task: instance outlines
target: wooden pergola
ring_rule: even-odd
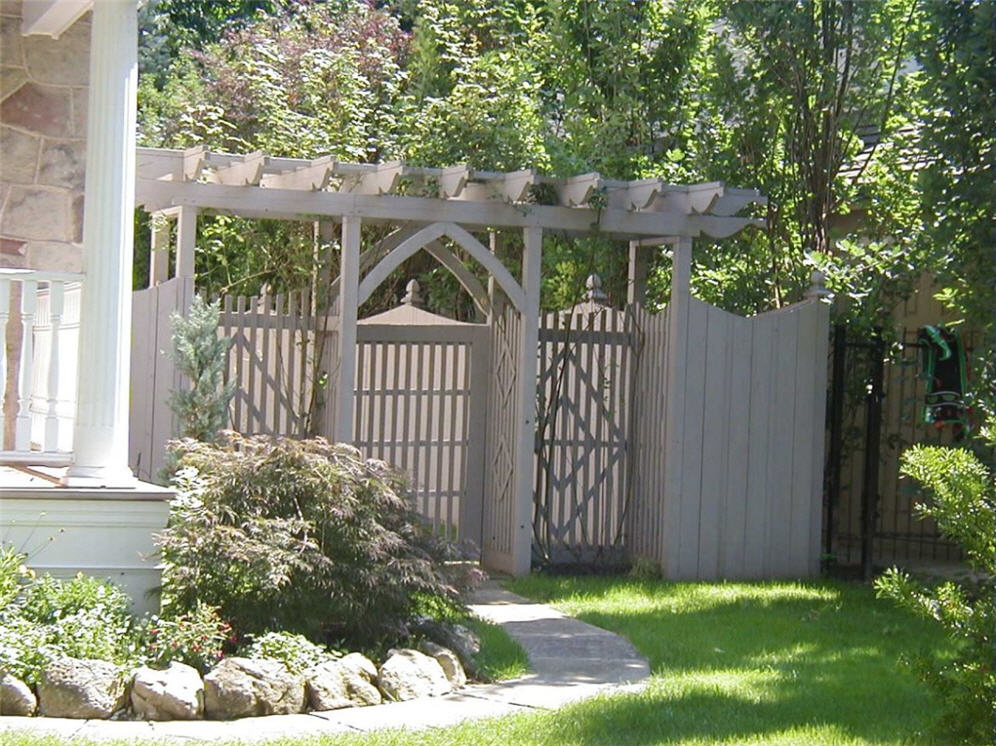
[[[668,357],[671,382],[680,380],[686,351],[692,242],[697,237],[724,238],[763,221],[738,213],[766,199],[756,190],[731,188],[720,182],[673,186],[658,179],[623,181],[605,179],[596,173],[554,179],[529,170],[510,172],[477,171],[469,167],[423,168],[400,163],[368,164],[341,163],[329,157],[310,160],[276,157],[259,152],[247,155],[216,154],[200,147],[186,150],[137,149],[137,203],[149,212],[177,220],[175,275],[193,277],[196,222],[199,214],[222,213],[241,217],[290,220],[329,220],[341,224],[341,260],[337,299],[338,327],[338,360],[332,432],[338,440],[351,440],[358,310],[365,299],[408,258],[424,248],[457,277],[484,315],[489,315],[496,286],[520,316],[513,467],[514,501],[510,544],[501,568],[518,574],[529,570],[534,421],[542,243],[545,231],[570,236],[602,235],[629,243],[629,301],[643,301],[650,254],[655,246],[671,245],[673,272],[667,332],[674,345]],[[494,253],[495,240],[484,243],[477,235],[511,231],[523,231],[522,276],[516,279]],[[169,231],[161,227],[153,234],[152,284],[168,278]],[[461,260],[441,239],[446,237],[490,273],[492,291],[488,292]],[[361,250],[361,230],[365,224],[391,225],[393,232],[365,252]],[[680,439],[679,425],[668,430]]]

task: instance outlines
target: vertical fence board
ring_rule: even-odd
[[[724,505],[726,470],[729,451],[729,425],[730,403],[726,386],[727,373],[730,362],[727,352],[730,341],[729,327],[725,314],[710,307],[705,309],[708,323],[707,335],[700,343],[705,349],[704,390],[701,493],[699,520],[699,557],[697,577],[713,578],[719,575],[720,531],[724,524]]]
[[[734,319],[732,325],[731,356],[726,387],[729,404],[729,416],[730,432],[728,453],[723,541],[721,546],[722,556],[719,571],[722,577],[737,578],[744,576],[744,550],[746,539],[746,522],[749,445],[750,389],[752,358],[750,321],[742,319]]]
[[[788,558],[790,565],[787,572],[794,574],[809,566],[811,513],[814,508],[814,501],[811,491],[812,449],[810,433],[813,429],[811,400],[813,384],[818,366],[825,368],[825,360],[817,360],[818,319],[809,307],[800,307],[795,315],[794,329],[797,340],[795,374],[792,391],[794,403],[793,430],[793,460],[789,498],[791,502]]]

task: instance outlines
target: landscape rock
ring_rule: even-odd
[[[289,672],[282,662],[276,660],[234,657],[223,659],[204,678],[204,710],[206,717],[214,719],[229,719],[241,717],[299,713],[303,710],[305,690],[303,678]]]
[[[464,687],[467,682],[467,677],[458,656],[451,650],[428,640],[423,640],[419,646],[420,651],[436,660],[443,670],[453,690]]]
[[[38,685],[39,712],[42,716],[87,719],[108,719],[116,711],[124,707],[126,700],[126,689],[116,666],[106,661],[87,659],[62,658],[49,663],[43,670]]]
[[[444,623],[433,620],[425,620],[416,627],[417,631],[433,642],[451,650],[458,656],[465,672],[476,679],[480,676],[474,657],[480,650],[481,643],[480,638],[471,630],[464,625]]]
[[[381,693],[373,683],[376,679],[376,668],[373,663],[358,653],[347,656],[350,660],[345,659],[326,662],[313,667],[304,674],[308,695],[309,706],[316,711],[323,711],[379,704],[383,701]]]
[[[438,696],[452,691],[452,687],[439,663],[434,659],[416,650],[408,649],[391,650],[388,658],[380,668],[378,678],[380,690],[388,700],[403,701],[425,697]]]
[[[3,673],[0,677],[0,715],[7,715],[28,717],[34,714],[37,707],[37,699],[28,685],[19,679],[9,674]]]
[[[147,667],[138,668],[134,675],[131,691],[131,705],[137,717],[146,720],[160,721],[169,720],[190,720],[202,718],[204,710],[204,686],[198,671],[192,667],[174,660],[165,670],[158,670]]]
[[[377,666],[370,659],[358,652],[353,652],[341,658],[339,662],[353,671],[371,684],[376,684],[378,673]]]

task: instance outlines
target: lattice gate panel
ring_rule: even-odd
[[[630,402],[633,396],[632,317],[624,312],[587,304],[573,311],[545,316],[540,327],[540,370],[538,384],[538,431],[535,475],[534,526],[534,550],[540,560],[558,562],[610,562],[623,560],[623,523],[629,495],[628,452],[631,440]]]
[[[462,327],[416,327],[361,325],[358,330],[353,431],[354,444],[368,457],[380,459],[408,474],[414,507],[438,533],[452,539],[480,543],[479,491],[469,470],[474,466],[472,439],[473,393],[473,333]],[[484,397],[483,388],[475,394]]]
[[[491,326],[491,346],[492,364],[488,391],[482,549],[485,564],[493,566],[510,565],[514,547],[515,503],[515,478],[514,474],[516,434],[518,352],[521,323],[518,313],[511,306],[507,306],[497,314]]]

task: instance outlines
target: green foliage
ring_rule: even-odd
[[[164,607],[174,614],[190,610],[200,601],[217,606],[239,636],[277,629],[302,634],[315,641],[362,648],[395,641],[404,635],[405,622],[416,613],[420,598],[428,597],[452,606],[459,606],[458,592],[443,575],[447,546],[425,532],[405,500],[402,480],[383,463],[363,460],[355,449],[319,439],[300,441],[262,437],[245,438],[232,434],[216,445],[183,440],[175,483],[178,495],[173,505],[170,523],[160,540],[164,567]]]
[[[940,726],[966,742],[989,744],[996,710],[996,673],[993,668],[994,584],[996,577],[996,493],[989,470],[967,449],[915,445],[903,454],[902,473],[921,483],[929,492],[930,500],[917,506],[921,516],[934,519],[941,533],[959,543],[964,549],[969,566],[978,574],[979,582],[946,581],[928,588],[903,571],[893,568],[875,582],[880,596],[889,598],[919,616],[937,621],[958,646],[952,660],[939,659],[917,652],[909,653],[905,658],[917,672],[944,700],[946,712]]]
[[[26,556],[8,545],[1,545],[0,550],[0,613],[13,603],[26,579],[30,578],[30,573],[25,564]]]
[[[223,657],[223,648],[230,641],[231,627],[219,617],[217,609],[198,601],[189,613],[181,614],[173,618],[154,615],[145,620],[140,630],[141,649],[150,665],[166,666],[170,661],[178,661],[196,668],[203,674]]]
[[[208,304],[201,296],[195,296],[186,317],[176,313],[171,314],[173,357],[178,369],[190,382],[188,389],[173,391],[167,403],[179,419],[182,437],[208,441],[215,439],[218,432],[228,424],[228,408],[235,391],[234,382],[224,383],[227,366],[227,356],[231,341],[217,336],[220,314],[219,303]]]
[[[19,597],[0,610],[0,670],[5,670],[31,684],[37,681],[43,667],[50,661],[61,657],[90,658],[105,660],[121,665],[135,661],[138,655],[133,633],[133,621],[129,611],[130,599],[119,589],[107,581],[79,574],[72,579],[64,580],[44,575],[21,587]]]
[[[299,674],[312,667],[342,657],[337,651],[331,651],[325,646],[311,642],[301,635],[284,632],[268,632],[258,636],[254,636],[250,644],[243,649],[239,654],[252,658],[266,658],[278,660],[284,663],[291,672]]]

